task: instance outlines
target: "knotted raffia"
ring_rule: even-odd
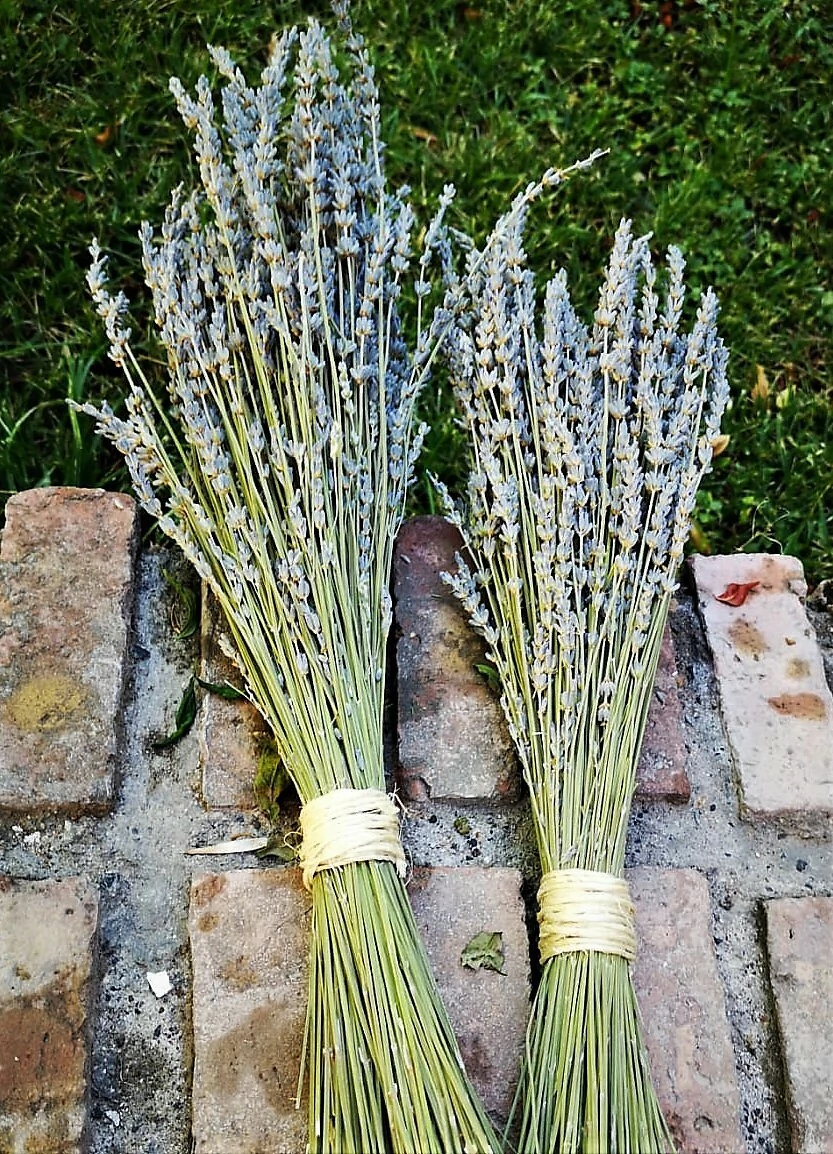
[[[321,870],[337,868],[354,862],[377,860],[393,862],[400,876],[406,873],[406,861],[399,834],[399,811],[391,798],[384,792],[373,789],[339,789],[313,799],[302,807],[300,818],[302,841],[300,860],[305,888],[310,889],[314,875]]]
[[[636,946],[634,920],[635,908],[630,897],[627,883],[620,877],[603,872],[579,869],[563,869],[544,874],[538,892],[539,947],[541,962],[559,954],[582,951],[593,951],[621,955],[631,962],[636,956]]]

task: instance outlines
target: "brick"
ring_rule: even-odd
[[[820,650],[800,599],[806,590],[801,563],[790,557],[753,554],[693,559],[692,565],[700,607],[718,681],[723,720],[740,785],[742,815],[748,819],[778,819],[800,832],[823,834],[833,813],[833,698],[826,683]],[[757,583],[741,606],[733,607],[716,599],[731,584]]]
[[[529,1011],[530,981],[528,942],[519,871],[507,868],[452,867],[417,870],[409,885],[409,893],[419,929],[444,1002],[456,1034],[468,1075],[490,1114],[502,1122],[508,1119],[517,1082]],[[475,971],[461,965],[461,953],[473,937],[484,931],[501,931],[505,973],[482,969]]]
[[[98,894],[87,880],[75,878],[62,881],[11,882],[0,878],[0,1146],[1,1150],[70,1154],[82,1151],[88,1089],[87,1083],[88,1015],[92,1000],[91,979],[93,969],[98,918]]]
[[[678,690],[678,674],[671,630],[666,628],[662,644],[653,694],[649,711],[641,756],[637,769],[637,797],[648,800],[664,799],[676,802],[688,802],[691,791],[687,768],[682,706]]]
[[[430,798],[462,801],[477,799],[516,801],[521,788],[513,749],[497,696],[474,667],[485,660],[484,645],[469,627],[463,611],[440,577],[442,570],[453,570],[455,553],[463,547],[459,532],[441,517],[417,517],[407,522],[400,532],[394,559],[394,585],[397,623],[397,678],[400,775],[403,793],[409,801]],[[686,801],[690,795],[673,645],[669,631],[665,636],[637,779],[637,797]]]
[[[259,1154],[264,1149],[301,1154],[307,1142],[305,1105],[296,1112],[294,1099],[301,1056],[306,992],[309,900],[296,869],[234,871],[200,876],[192,885],[189,922],[193,968],[193,1030],[194,1034],[193,1131],[196,1154]],[[424,930],[426,947],[470,1073],[487,1106],[501,1117],[509,1112],[528,1011],[529,966],[519,872],[508,869],[418,870],[409,888],[418,925]],[[503,932],[506,974],[467,970],[460,965],[460,954],[469,940],[484,928]]]
[[[111,806],[120,747],[120,714],[128,663],[128,633],[132,610],[135,551],[139,537],[136,503],[129,496],[97,490],[54,488],[19,493],[8,501],[0,555],[0,808],[21,811],[36,809],[100,812]]]
[[[454,554],[463,546],[457,530],[440,516],[412,518],[400,530],[394,557],[394,594],[398,635],[396,647],[400,784],[407,800],[434,799],[515,801],[521,790],[513,748],[497,698],[475,666],[486,661],[483,643],[470,629],[462,609],[440,577],[441,570],[454,570]]]
[[[833,998],[833,897],[781,898],[765,902],[770,976],[774,993],[783,1051],[791,1129],[791,1148],[795,1154],[833,1154],[833,1103],[830,1080],[833,1069],[833,1024],[829,1011]]]
[[[307,1144],[306,1108],[295,1110],[294,1102],[301,1059],[306,996],[309,900],[296,870],[232,870],[195,878],[190,894],[189,927],[193,972],[193,1020],[194,1066],[192,1097],[192,1129],[195,1154],[259,1154],[266,1149],[279,1154],[302,1154]]]
[[[695,870],[640,867],[627,871],[636,910],[638,953],[632,973],[643,1020],[645,1038],[657,1095],[681,1154],[725,1154],[746,1151],[739,1124],[739,1097],[733,1052],[713,946],[710,898],[706,879]]]
[[[199,743],[203,801],[209,809],[252,809],[255,805],[253,786],[260,749],[267,732],[267,727],[257,710],[247,701],[230,701],[212,693],[205,693],[202,700],[199,727]],[[203,586],[201,626],[201,675],[204,681],[217,684],[228,683],[241,687],[242,677],[232,662],[222,651],[219,641],[224,629],[224,620],[216,599],[207,586]]]

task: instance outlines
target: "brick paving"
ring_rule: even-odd
[[[776,898],[766,903],[769,966],[783,1048],[791,1131],[792,1150],[797,1154],[833,1154],[833,1033],[830,1028],[830,1008],[833,1003],[833,897]]]
[[[744,555],[729,557],[696,557],[692,564],[702,614],[720,688],[722,713],[740,785],[743,815],[753,819],[785,817],[794,826],[822,832],[833,817],[833,696],[826,682],[823,661],[800,597],[806,590],[802,566],[795,558],[765,555]],[[751,585],[743,604],[733,605],[720,600],[725,591],[735,585]]]
[[[124,683],[138,521],[135,503],[128,495],[72,489],[42,489],[16,495],[8,501],[0,555],[0,667],[5,671],[0,686],[0,808],[23,810],[37,807],[82,811],[102,811],[111,805],[120,746],[119,724]]]
[[[639,952],[632,975],[644,1020],[646,1041],[659,1100],[679,1148],[690,1154],[713,1154],[717,1151],[737,1153],[745,1149],[739,1127],[739,1097],[733,1052],[713,943],[711,904],[707,881],[699,871],[638,867],[629,871],[628,879],[637,909]]]
[[[135,572],[136,509],[126,496],[47,489],[12,499],[0,556],[0,1154],[47,1154],[51,1151],[229,1154],[304,1150],[306,1126],[294,1107],[304,1004],[307,900],[294,868],[246,859],[182,858],[183,848],[261,830],[249,788],[260,742],[260,722],[243,706],[206,696],[196,733],[164,756],[148,750],[148,734],[165,726],[149,712],[167,692],[172,710],[192,662],[209,681],[233,676],[218,648],[216,614],[204,610],[201,654],[164,640],[162,603],[161,560],[146,557],[150,593],[135,608],[140,633],[130,631]],[[665,642],[642,763],[631,856],[643,863],[629,874],[638,909],[639,953],[634,972],[657,1089],[683,1154],[737,1151],[804,1154],[833,1150],[829,1092],[831,979],[830,708],[819,646],[801,605],[801,567],[790,558],[697,558],[692,567],[700,615],[714,662],[704,662],[695,614],[679,611]],[[404,527],[395,561],[398,787],[409,802],[404,839],[414,867],[409,885],[417,919],[473,1078],[497,1120],[505,1117],[514,1085],[530,989],[529,905],[535,884],[526,808],[494,692],[475,667],[483,657],[438,576],[453,560],[455,534],[437,518],[419,518]],[[459,965],[466,939],[487,928],[504,933],[506,973],[472,972]],[[176,1033],[184,1094],[153,1072],[162,1029]],[[173,654],[131,681],[131,669],[148,658],[142,634]],[[174,982],[157,1007],[145,973],[168,966]],[[728,584],[758,581],[741,606],[715,600]],[[51,694],[20,691],[33,679],[65,678]],[[144,948],[156,901],[167,919]],[[153,897],[168,860],[172,863],[163,901]],[[155,821],[164,840],[146,844]]]
[[[90,986],[94,965],[98,899],[93,883],[83,878],[58,881],[3,881],[0,885],[0,1150],[28,1154],[38,1151],[81,1152],[87,1096],[87,1053]]]

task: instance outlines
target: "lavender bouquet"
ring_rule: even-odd
[[[143,226],[144,266],[168,367],[167,396],[154,390],[130,348],[123,295],[106,291],[105,259],[94,244],[89,283],[110,340],[110,353],[130,382],[124,417],[106,405],[82,407],[124,455],[140,503],[188,558],[219,599],[250,699],[267,720],[302,802],[302,867],[313,905],[306,1048],[309,1077],[309,1148],[312,1152],[442,1154],[496,1151],[498,1143],[471,1088],[417,933],[405,890],[397,808],[384,790],[382,728],[386,639],[392,617],[388,588],[392,548],[422,437],[413,409],[450,318],[443,306],[423,317],[433,256],[448,266],[443,217],[452,190],[444,195],[416,266],[417,336],[413,354],[406,345],[398,311],[399,288],[414,263],[410,244],[414,220],[405,189],[391,194],[384,181],[377,92],[364,49],[340,6],[351,83],[342,82],[329,40],[316,22],[278,38],[258,87],[251,88],[224,50],[210,50],[224,81],[220,119],[207,80],[200,80],[195,99],[171,81],[178,108],[193,134],[202,187],[190,197],[176,191],[159,234]]]
[[[563,271],[550,281],[540,310],[523,247],[525,204],[520,202],[491,237],[467,275],[468,312],[457,319],[448,355],[459,408],[470,437],[471,469],[462,506],[444,493],[447,514],[463,533],[467,551],[448,580],[487,647],[502,683],[502,702],[530,795],[542,872],[539,900],[541,979],[533,1005],[519,1090],[522,1152],[658,1153],[674,1146],[651,1084],[629,965],[635,953],[633,909],[623,875],[627,821],[663,632],[700,480],[710,464],[727,398],[726,351],[716,331],[717,303],[711,290],[702,297],[691,332],[681,331],[684,292],[682,256],[672,248],[661,302],[647,238],[634,239],[628,221],[620,225],[591,329],[576,318]]]

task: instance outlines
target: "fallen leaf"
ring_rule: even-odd
[[[758,402],[766,403],[769,399],[770,391],[769,384],[766,372],[763,366],[759,364],[756,367],[756,382],[750,394],[752,400]]]
[[[790,405],[793,399],[794,391],[791,385],[789,385],[778,392],[776,396],[776,407],[778,410],[782,410]]]
[[[171,623],[176,640],[184,640],[193,636],[199,627],[200,619],[199,599],[195,590],[181,582],[171,573],[166,569],[162,569],[163,578],[176,595],[177,601],[170,614]]]
[[[714,596],[716,600],[734,607],[739,607],[744,604],[750,592],[759,586],[760,582],[756,580],[748,583],[729,583],[723,593]]]
[[[412,130],[415,137],[429,145],[429,146],[437,143],[438,138],[435,134],[426,129],[418,127],[414,127]]]
[[[205,690],[225,700],[233,701],[240,700],[248,700],[247,695],[241,690],[228,683],[215,683],[204,680],[195,675],[195,679],[198,685]]]
[[[730,436],[727,434],[720,434],[711,441],[712,453],[715,458],[721,455],[726,449],[730,442]]]
[[[505,961],[502,946],[502,933],[484,931],[472,938],[461,953],[461,965],[476,970],[483,968],[503,974]]]
[[[501,687],[500,677],[498,671],[491,663],[475,663],[474,668],[484,679],[493,692],[499,692]]]
[[[85,193],[77,188],[71,187],[67,187],[64,191],[66,198],[78,204],[84,203],[85,199]]]
[[[258,837],[242,837],[198,847],[190,847],[183,851],[187,855],[193,856],[202,855],[216,856],[249,853],[255,853],[265,850],[269,844],[269,838],[264,836]]]
[[[156,751],[167,748],[175,744],[189,732],[194,723],[197,713],[197,706],[195,688],[195,679],[192,675],[185,689],[175,717],[175,729],[170,734],[151,743],[151,747]]]
[[[115,137],[116,127],[114,124],[107,124],[99,133],[95,134],[94,139],[95,143],[102,147],[106,146]]]

